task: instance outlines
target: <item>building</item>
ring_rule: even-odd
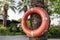
[[[16,26],[21,22],[19,22],[15,20],[11,20],[7,19],[7,27],[11,26],[9,25]],[[3,17],[1,13],[0,16],[0,26],[3,25]]]

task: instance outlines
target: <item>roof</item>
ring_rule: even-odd
[[[21,23],[15,20],[10,21],[13,23]]]
[[[15,20],[10,20],[7,18],[8,23],[9,22],[16,23],[21,23]],[[4,15],[0,14],[0,22],[3,21],[3,16]]]
[[[9,21],[11,20],[7,20],[7,22],[16,23],[21,23],[15,20]],[[0,18],[0,22],[3,22],[2,18],[1,20]]]

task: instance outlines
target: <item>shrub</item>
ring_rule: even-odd
[[[48,34],[48,38],[60,38],[60,27],[51,27],[50,29],[49,27]]]
[[[0,35],[1,35],[4,34],[2,35],[7,35],[8,31],[6,27],[0,26]]]

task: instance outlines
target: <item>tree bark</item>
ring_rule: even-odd
[[[41,22],[42,21],[40,16],[36,14],[31,14],[30,20],[31,22],[31,29],[35,29],[39,27],[37,26],[40,26]],[[32,0],[31,4],[31,8],[34,7],[40,7],[44,8],[44,0]],[[31,36],[29,39],[30,40],[47,40],[47,32],[46,32],[41,36],[32,38]]]
[[[5,6],[2,8],[4,9],[3,12],[3,26],[6,27],[7,27],[7,10]]]

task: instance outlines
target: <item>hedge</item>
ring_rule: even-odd
[[[18,28],[14,26],[6,27],[4,27],[0,26],[0,35],[25,35],[25,34],[20,26],[19,28]],[[53,26],[48,29],[48,35],[47,33],[48,38],[60,38],[60,27],[56,26]]]

